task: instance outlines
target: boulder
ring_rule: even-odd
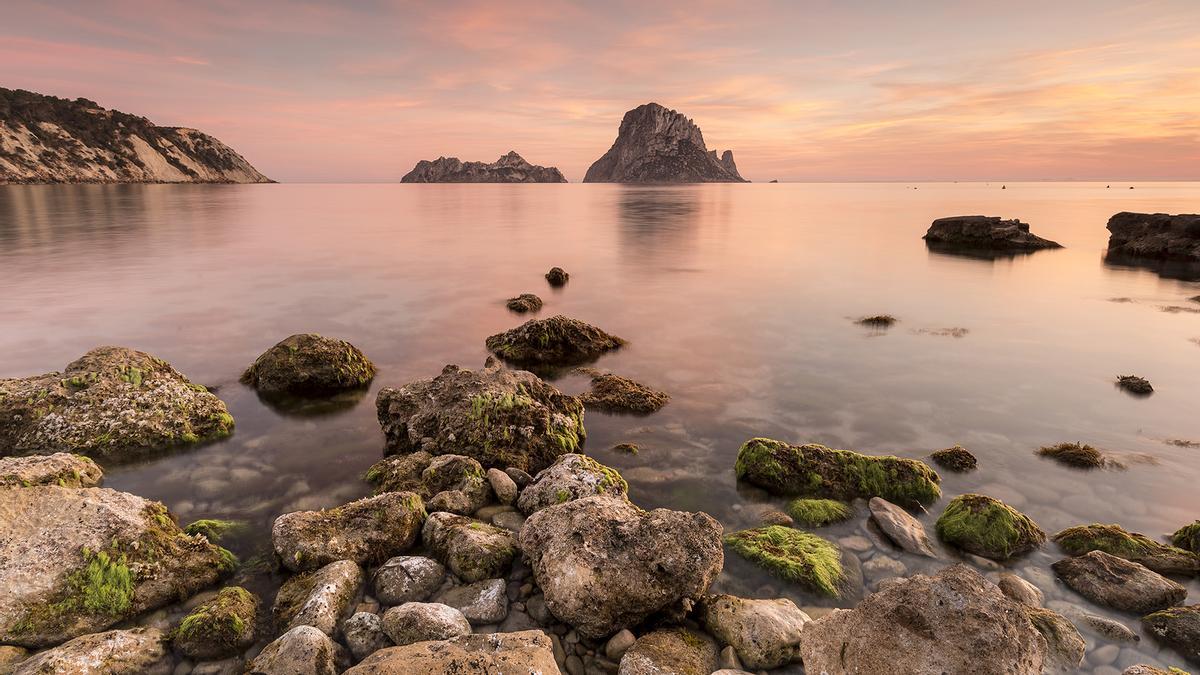
[[[515,482],[508,474],[501,470],[496,468],[489,468],[486,475],[489,483],[499,503],[503,505],[511,505],[516,502],[519,494],[519,489]]]
[[[725,537],[725,543],[736,553],[785,580],[800,584],[810,589],[832,597],[840,597],[846,585],[847,578],[842,565],[842,555],[837,546],[814,534],[782,526],[772,525],[735,532]]]
[[[303,625],[294,627],[266,646],[248,666],[245,675],[335,675],[338,671],[335,664],[336,646],[324,632],[312,627]]]
[[[1017,251],[1029,251],[1043,249],[1061,248],[1060,244],[1034,235],[1030,232],[1029,225],[1016,219],[1006,220],[999,217],[979,216],[955,216],[934,220],[923,238],[931,248],[950,247],[981,250]]]
[[[443,641],[431,641],[384,649],[373,654],[358,665],[346,671],[346,675],[425,675],[431,673],[449,673],[503,675],[555,674],[560,672],[554,658],[551,639],[539,629],[512,633],[474,634]]]
[[[511,532],[470,518],[441,512],[429,515],[422,532],[422,539],[430,553],[444,564],[456,576],[466,582],[472,582],[484,579],[506,576],[517,551],[517,543]]]
[[[889,456],[873,457],[850,451],[832,449],[816,444],[796,446],[765,438],[754,438],[741,446],[735,465],[737,477],[779,495],[831,498],[844,501],[879,496],[906,507],[935,501],[941,495],[938,474],[920,461]]]
[[[1200,215],[1190,214],[1171,215],[1122,212],[1111,217],[1107,225],[1110,235],[1108,246],[1108,255],[1114,257],[1147,258],[1165,260],[1200,261]]]
[[[708,675],[718,668],[719,649],[711,638],[703,634],[683,628],[673,628],[653,631],[642,636],[625,652],[620,661],[618,675]]]
[[[787,512],[794,521],[806,527],[821,527],[850,519],[854,514],[854,510],[847,504],[838,500],[798,498],[790,501],[787,506]]]
[[[1150,570],[1142,565],[1096,550],[1077,557],[1061,560],[1051,565],[1057,576],[1068,586],[1093,602],[1123,611],[1144,614],[1180,604],[1187,594],[1186,588]]]
[[[1025,606],[1025,610],[1031,622],[1046,641],[1045,672],[1075,673],[1082,663],[1086,650],[1086,643],[1072,623],[1064,616],[1043,608]]]
[[[542,509],[529,517],[521,531],[521,544],[548,607],[555,617],[577,628],[583,635],[596,638],[636,625],[653,614],[686,612],[718,575],[723,565],[720,524],[707,514],[656,509],[647,513],[622,499],[605,496],[594,496]]]
[[[894,672],[898,666],[908,673],[972,673],[978,675],[1040,675],[1046,663],[1047,645],[1022,606],[1004,596],[997,587],[969,567],[954,564],[932,576],[918,575],[890,582],[850,610],[836,609],[804,627],[800,650],[806,672],[833,675]]]
[[[373,582],[375,591],[374,595],[384,606],[393,606],[411,602],[425,601],[442,585],[446,575],[446,569],[441,563],[429,558],[417,556],[399,556],[388,560],[374,572]]]
[[[1117,524],[1106,525],[1095,524],[1067,528],[1054,535],[1053,539],[1065,553],[1076,556],[1097,550],[1138,563],[1160,574],[1193,576],[1200,573],[1200,556],[1188,551],[1159,543],[1139,533],[1129,532]]]
[[[286,567],[294,571],[313,570],[338,560],[351,560],[360,564],[375,565],[405,551],[415,542],[425,516],[424,506],[419,495],[407,492],[391,492],[360,500],[328,510],[292,512],[279,516],[272,525],[272,541],[275,552]]]
[[[1200,604],[1163,609],[1143,617],[1142,622],[1145,631],[1162,644],[1176,650],[1192,663],[1200,665]]]
[[[622,119],[616,140],[608,151],[589,167],[582,182],[658,183],[746,182],[739,174],[731,151],[726,150],[719,159],[715,150],[708,151],[700,128],[681,113],[652,102],[628,111]]]
[[[159,630],[152,628],[136,628],[128,630],[116,630],[80,636],[52,649],[41,652],[22,662],[13,671],[14,675],[47,675],[63,673],[85,673],[99,675],[118,675],[124,673],[161,673],[170,672],[171,662],[166,645],[166,636]]]
[[[89,457],[68,453],[55,453],[50,455],[15,457],[0,457],[0,488],[13,487],[31,487],[41,485],[55,485],[74,488],[96,487],[101,483],[103,475],[101,468]]]
[[[529,372],[509,370],[490,360],[483,370],[473,371],[448,365],[437,378],[414,382],[398,389],[384,388],[377,398],[378,417],[384,432],[389,454],[423,451],[432,455],[461,454],[474,458],[485,467],[514,467],[528,471],[540,471],[560,455],[577,450],[586,438],[583,422],[584,410],[582,404]]]
[[[558,168],[532,165],[513,150],[491,163],[476,161],[464,162],[455,157],[440,157],[435,160],[419,160],[411,171],[401,178],[401,183],[567,183],[566,179]]]
[[[543,306],[543,302],[536,294],[526,293],[506,300],[506,307],[510,310],[519,313],[535,312],[540,310]]]
[[[402,646],[414,643],[435,640],[444,640],[471,634],[471,625],[460,611],[444,604],[433,603],[410,602],[389,609],[383,614],[382,623],[384,632],[395,645]]]
[[[455,586],[444,590],[436,596],[435,602],[449,606],[460,612],[472,625],[483,625],[499,623],[505,619],[508,614],[508,598],[504,579],[489,579],[459,586]]]
[[[636,642],[636,637],[632,632],[627,629],[622,629],[614,634],[606,643],[604,649],[604,654],[608,659],[618,662],[626,651]]]
[[[162,504],[106,488],[72,488],[43,486],[0,491],[0,643],[31,647],[50,646],[84,634],[100,631],[145,612],[186,598],[233,572],[237,560],[230,553],[208,542],[204,537],[184,534]]]
[[[566,271],[559,267],[552,267],[544,276],[548,283],[554,287],[560,287],[565,285],[569,280],[570,275]]]
[[[241,587],[232,586],[222,589],[214,598],[199,605],[183,619],[173,633],[174,647],[190,659],[201,661],[226,658],[243,652],[255,642],[259,602],[258,598]]]
[[[930,456],[932,460],[942,468],[955,472],[967,472],[975,469],[977,465],[977,460],[974,455],[960,445],[933,452]]]
[[[879,497],[872,497],[868,503],[872,520],[886,536],[900,548],[907,552],[933,558],[937,557],[921,523],[902,508]]]
[[[570,453],[560,456],[553,465],[539,472],[532,483],[521,491],[517,506],[527,516],[545,508],[570,501],[598,495],[626,499],[628,491],[628,484],[617,471],[583,454]]]
[[[277,594],[273,609],[276,624],[289,629],[304,625],[311,626],[330,636],[334,636],[340,623],[350,612],[351,604],[358,595],[363,583],[363,573],[358,564],[348,559],[331,563],[314,572],[302,573],[292,577],[283,584]]]
[[[1065,442],[1054,445],[1041,447],[1037,452],[1038,456],[1046,457],[1066,466],[1084,469],[1101,468],[1110,464],[1109,460],[1098,450],[1092,446],[1077,442]]]
[[[532,319],[513,329],[488,337],[485,342],[487,349],[509,363],[523,366],[566,367],[593,361],[606,352],[617,349],[626,344],[625,340],[581,321],[560,315],[544,319]]]
[[[355,660],[360,661],[375,652],[392,645],[388,637],[384,632],[382,620],[379,615],[373,613],[360,611],[354,614],[343,623],[342,630],[345,642]]]
[[[1192,523],[1184,526],[1171,535],[1171,539],[1172,543],[1175,547],[1195,553],[1200,554],[1200,520],[1197,520]]]
[[[241,381],[265,396],[291,395],[296,396],[324,396],[348,390],[363,389],[369,385],[376,373],[375,365],[357,348],[348,342],[315,334],[295,334],[281,341],[262,354],[241,376]]]
[[[953,499],[936,522],[935,528],[938,535],[945,542],[973,554],[996,560],[1004,560],[1035,550],[1045,541],[1046,535],[1036,523],[1015,509],[999,500],[984,495],[964,494]]]
[[[0,455],[44,455],[65,451],[101,459],[119,461],[147,456],[184,445],[223,438],[232,433],[234,422],[223,402],[201,385],[194,384],[160,358],[127,348],[106,346],[95,348],[67,366],[64,371],[17,379],[0,379]]]
[[[466,456],[449,454],[432,458],[429,464],[422,472],[421,480],[423,488],[421,496],[429,495],[427,505],[428,512],[444,511],[461,515],[469,515],[491,502],[494,495],[480,463],[474,459]]]
[[[812,619],[789,599],[747,599],[729,595],[713,595],[704,599],[701,612],[701,621],[704,628],[722,644],[733,646],[744,667],[754,669],[773,669],[799,660],[802,630]]]
[[[591,390],[583,394],[579,398],[587,408],[606,412],[625,413],[644,415],[658,411],[670,401],[670,396],[664,392],[658,391],[636,381],[610,373],[603,373],[591,368],[580,368],[575,371],[591,377]]]

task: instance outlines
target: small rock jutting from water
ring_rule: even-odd
[[[1039,456],[1046,457],[1066,466],[1085,469],[1100,468],[1116,464],[1109,460],[1097,449],[1089,445],[1077,442],[1065,442],[1050,446],[1045,446],[1036,451]]]
[[[948,217],[934,220],[923,238],[931,247],[959,247],[967,249],[1013,251],[1028,251],[1040,249],[1061,248],[1059,243],[1033,235],[1030,231],[1029,225],[1015,219],[1007,220],[997,217],[976,215]]]
[[[591,390],[579,396],[586,407],[602,411],[645,415],[658,411],[670,401],[670,395],[624,377],[608,373],[603,373],[592,368],[578,368],[575,372],[589,376],[591,380]]]
[[[569,280],[570,275],[566,271],[559,267],[552,267],[544,276],[549,284],[554,287],[560,287],[565,285]]]
[[[346,341],[309,333],[292,335],[278,343],[262,354],[241,376],[241,381],[265,396],[291,395],[309,397],[323,396],[367,387],[375,376],[376,367],[358,348]]]
[[[536,295],[530,293],[526,293],[506,300],[506,307],[510,310],[517,313],[526,313],[539,311],[543,306],[543,301]]]
[[[942,540],[970,553],[994,560],[1005,560],[1031,551],[1041,546],[1046,540],[1045,532],[1032,520],[1012,507],[994,498],[976,494],[964,494],[955,498],[949,503],[936,523],[936,532]]]
[[[545,319],[531,319],[522,325],[486,339],[486,348],[507,362],[521,366],[542,366],[563,367],[577,365],[594,360],[606,352],[617,349],[626,344],[625,340],[578,320],[559,315]]]
[[[861,318],[856,321],[857,324],[873,328],[888,328],[894,325],[898,321],[894,316],[883,314],[885,315],[874,315]]]
[[[1160,610],[1143,617],[1142,623],[1147,633],[1160,643],[1181,653],[1188,661],[1200,665],[1200,604],[1177,607]]]
[[[975,456],[960,445],[956,445],[949,448],[933,452],[930,456],[932,460],[942,468],[955,472],[967,472],[975,469],[977,465],[977,460]]]
[[[1146,379],[1138,376],[1130,375],[1121,375],[1117,377],[1116,384],[1119,388],[1130,393],[1138,395],[1147,395],[1153,393],[1154,389],[1150,382]]]
[[[1153,214],[1123,212],[1112,215],[1107,224],[1110,235],[1107,253],[1111,256],[1167,260],[1200,261],[1200,215],[1192,214],[1171,215],[1162,213]]]
[[[902,508],[879,497],[872,497],[868,503],[872,520],[889,539],[901,549],[907,552],[932,558],[937,557],[921,523]]]
[[[1066,553],[1078,556],[1094,550],[1100,551],[1141,564],[1154,571],[1166,575],[1181,575],[1192,576],[1200,574],[1200,556],[1190,551],[1159,543],[1139,533],[1127,531],[1118,525],[1096,524],[1066,528],[1053,536],[1053,540]]]
[[[1192,523],[1182,527],[1174,533],[1171,537],[1172,544],[1176,547],[1193,553],[1200,554],[1200,520],[1197,520]]]

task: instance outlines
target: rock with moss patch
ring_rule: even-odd
[[[627,499],[628,485],[616,470],[604,465],[585,455],[572,453],[559,457],[554,464],[538,473],[531,484],[521,491],[517,504],[518,508],[527,516],[539,510],[570,501],[598,495]]]
[[[456,576],[464,581],[472,582],[506,575],[517,552],[517,544],[511,532],[470,518],[442,512],[430,514],[422,531],[423,542],[432,555],[439,560]]]
[[[976,494],[964,494],[953,499],[936,522],[935,530],[942,540],[970,553],[995,560],[1005,560],[1032,551],[1045,542],[1046,536],[1043,530],[1032,520],[1012,507],[994,498]]]
[[[879,496],[903,506],[913,506],[934,501],[941,496],[938,473],[920,461],[889,456],[869,456],[846,450],[838,450],[815,444],[796,446],[765,438],[754,438],[742,445],[734,467],[738,478],[759,486],[774,494],[793,496],[820,497],[842,500]]]
[[[362,587],[364,578],[363,571],[356,562],[341,559],[312,572],[301,573],[290,578],[278,590],[272,610],[276,625],[289,629],[299,626],[311,626],[330,636],[335,635],[339,624],[348,614],[353,600],[357,597]]]
[[[840,501],[828,499],[799,498],[790,501],[787,505],[787,513],[798,523],[807,527],[821,527],[845,521],[854,516],[854,509],[849,505]]]
[[[977,460],[974,455],[960,445],[956,445],[951,447],[933,452],[930,456],[932,460],[942,468],[955,472],[967,472],[975,469],[977,465]]]
[[[226,535],[236,535],[249,529],[248,523],[244,521],[213,519],[200,519],[189,524],[184,528],[184,532],[190,535],[204,535],[210,542],[219,543]]]
[[[509,298],[506,302],[506,307],[513,312],[520,313],[535,312],[540,310],[543,306],[543,302],[537,295],[530,293],[525,293],[515,297]]]
[[[184,618],[173,633],[174,647],[189,658],[202,661],[225,658],[241,653],[254,643],[259,604],[258,598],[243,588],[234,586],[222,589],[215,598],[201,604]]]
[[[100,467],[88,457],[69,453],[56,453],[49,455],[14,457],[0,457],[0,488],[11,487],[31,487],[39,485],[57,485],[63,487],[81,488],[98,486],[102,482],[103,473]]]
[[[1123,611],[1144,614],[1180,604],[1188,593],[1185,587],[1150,570],[1142,565],[1096,550],[1077,557],[1060,560],[1052,565],[1054,572],[1069,587],[1095,603]]]
[[[712,595],[704,599],[701,611],[701,623],[720,643],[733,646],[743,666],[753,669],[774,669],[799,660],[801,638],[804,626],[813,620],[789,599],[749,599],[728,595]]]
[[[581,321],[560,315],[544,319],[533,319],[513,329],[488,337],[485,343],[488,350],[507,362],[523,366],[562,367],[577,365],[593,361],[606,352],[617,349],[625,344],[625,340]]]
[[[1143,617],[1142,623],[1147,632],[1158,642],[1176,650],[1192,663],[1200,665],[1200,604],[1187,606],[1174,607],[1158,611]]]
[[[471,625],[460,611],[444,604],[436,603],[410,602],[389,609],[382,615],[382,625],[385,633],[395,645],[400,646],[431,640],[444,640],[471,634]]]
[[[229,552],[210,543],[203,537],[184,534],[162,504],[106,488],[69,488],[42,486],[19,489],[0,489],[0,605],[0,643],[32,647],[50,646],[83,634],[103,630],[123,620],[182,599],[232,573],[237,562]]]
[[[285,566],[294,571],[312,570],[338,560],[349,560],[368,565],[378,564],[409,549],[416,539],[425,517],[424,504],[419,496],[409,492],[392,492],[360,500],[328,510],[292,512],[278,517],[272,527],[272,541],[275,552]]]
[[[872,497],[868,503],[871,519],[888,538],[900,548],[907,552],[932,558],[937,557],[921,523],[902,508],[879,497]]]
[[[310,626],[298,626],[291,629],[265,647],[246,668],[247,675],[335,675],[339,670],[336,665],[337,647],[327,635],[319,630]]]
[[[1044,608],[1024,606],[1023,608],[1030,621],[1046,641],[1045,672],[1075,673],[1081,664],[1086,652],[1086,643],[1075,627],[1065,616]]]
[[[389,454],[423,451],[432,455],[461,454],[474,458],[486,468],[514,467],[528,471],[540,471],[562,454],[577,451],[587,436],[583,424],[584,408],[577,398],[564,394],[528,371],[507,370],[490,358],[484,369],[473,371],[447,365],[437,378],[414,382],[397,389],[386,388],[380,392],[377,401],[378,417],[384,432]]]
[[[606,412],[627,413],[645,415],[658,411],[670,401],[670,396],[636,381],[614,374],[601,372],[591,368],[580,368],[575,371],[591,377],[591,389],[579,397],[585,407]]]
[[[18,379],[0,379],[0,455],[45,455],[62,451],[119,461],[152,455],[182,445],[223,438],[232,433],[234,422],[223,402],[201,385],[194,384],[164,361],[142,352],[120,347],[105,346],[94,349],[67,366],[65,371]]]
[[[703,594],[722,569],[721,525],[708,514],[657,509],[646,513],[626,500],[603,496],[592,496],[543,509],[530,516],[521,530],[521,544],[551,613],[589,637],[600,638],[620,629],[634,627],[651,615],[680,616]]]
[[[1037,452],[1038,455],[1051,459],[1059,463],[1070,467],[1087,469],[1096,468],[1101,468],[1109,464],[1104,455],[1097,449],[1089,445],[1077,442],[1065,442],[1054,445],[1041,447]]]
[[[554,656],[551,638],[539,629],[519,632],[468,635],[443,641],[429,641],[384,649],[373,654],[358,665],[346,671],[346,675],[424,675],[430,673],[494,674],[501,675],[550,674],[559,672]]]
[[[1159,543],[1139,533],[1128,532],[1116,524],[1107,525],[1097,524],[1071,527],[1054,534],[1053,540],[1067,553],[1078,556],[1093,550],[1097,550],[1141,564],[1154,571],[1166,575],[1195,575],[1200,573],[1200,557],[1189,551]]]
[[[725,537],[725,543],[736,553],[785,580],[796,583],[831,597],[837,597],[842,593],[846,580],[841,561],[841,553],[836,545],[814,534],[780,526],[766,526],[736,532]]]
[[[429,495],[427,506],[428,511],[445,511],[462,515],[468,515],[489,504],[494,496],[482,465],[473,458],[462,455],[449,454],[432,458],[429,465],[422,472],[421,480],[423,488],[421,496]]]
[[[13,671],[14,675],[46,675],[64,673],[94,673],[98,675],[125,673],[139,673],[170,672],[171,663],[166,645],[166,637],[160,630],[153,628],[137,628],[128,630],[116,630],[80,636],[52,649],[41,652],[22,662]]]
[[[890,582],[850,610],[836,609],[805,626],[800,649],[806,672],[838,674],[894,672],[898,667],[912,673],[973,673],[977,675],[1040,675],[1046,662],[1046,642],[1019,605],[1002,594],[996,586],[966,565],[953,565],[932,576],[918,575]]]
[[[1192,523],[1181,528],[1171,535],[1171,539],[1172,543],[1175,547],[1195,553],[1200,554],[1200,519]]]
[[[310,397],[327,395],[367,387],[375,376],[375,365],[357,348],[348,342],[315,334],[297,334],[288,337],[264,352],[241,376],[241,381],[267,397],[285,395]]]
[[[718,668],[719,650],[712,638],[702,633],[684,628],[671,628],[654,631],[641,636],[623,655],[619,664],[618,675],[708,675]]]
[[[442,584],[446,575],[446,569],[441,563],[430,558],[419,556],[397,556],[387,561],[375,571],[373,578],[375,596],[384,606],[393,606],[415,601],[423,601],[430,597]]]

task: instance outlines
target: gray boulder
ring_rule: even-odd
[[[438,603],[410,602],[387,610],[381,618],[384,632],[396,646],[434,640],[444,640],[471,634],[471,626],[466,617],[457,609]]]
[[[14,675],[46,675],[62,673],[85,673],[97,675],[118,675],[124,673],[170,673],[171,661],[166,644],[166,636],[159,630],[152,628],[137,628],[129,630],[116,630],[77,637],[57,647],[41,652],[22,662],[13,671]]]
[[[361,564],[378,564],[410,548],[416,539],[425,516],[424,504],[418,495],[405,492],[392,492],[360,500],[329,510],[292,512],[278,517],[272,526],[272,542],[276,553],[286,568],[296,571],[312,570],[338,560],[352,560]]]
[[[773,669],[799,660],[803,628],[813,620],[789,599],[747,599],[729,595],[713,595],[705,598],[701,613],[701,622],[705,629],[721,643],[732,646],[744,667],[754,669]]]
[[[350,612],[351,604],[358,595],[363,583],[363,573],[358,564],[348,559],[334,562],[314,572],[299,574],[287,580],[279,589],[273,609],[276,623],[289,629],[304,625],[315,627],[327,635],[334,636],[340,623]]]
[[[583,454],[570,453],[559,457],[554,464],[538,473],[531,484],[521,491],[517,506],[527,516],[548,507],[583,498],[599,495],[625,499],[628,492],[628,484],[617,471]]]
[[[440,587],[445,579],[446,569],[441,563],[429,558],[418,556],[398,556],[389,560],[376,570],[373,579],[376,598],[385,606],[393,606],[416,601],[424,601]]]
[[[384,632],[382,621],[379,615],[368,612],[357,612],[343,623],[342,630],[345,642],[355,660],[360,661],[371,654],[392,644],[388,637]]]
[[[69,453],[56,453],[49,455],[17,457],[0,457],[0,488],[13,487],[31,487],[41,485],[54,485],[77,488],[96,487],[101,483],[103,475],[101,468],[94,461],[87,457]]]
[[[1029,229],[1029,225],[1016,219],[1006,220],[999,217],[979,216],[957,216],[937,219],[932,224],[923,238],[931,247],[959,247],[969,249],[1009,251],[1026,251],[1042,249],[1061,248],[1061,244],[1033,235]]]
[[[921,523],[902,508],[879,497],[872,497],[868,502],[871,518],[883,533],[893,542],[903,550],[915,554],[933,558],[937,557]]]
[[[489,579],[446,589],[437,596],[434,601],[451,607],[461,612],[472,625],[484,625],[498,623],[504,620],[508,614],[508,598],[504,579]]]
[[[474,634],[443,641],[421,642],[409,645],[389,648],[377,652],[346,672],[346,675],[426,675],[430,673],[450,673],[500,675],[554,674],[560,672],[554,658],[551,639],[539,629],[513,633]]]
[[[707,675],[718,668],[719,649],[711,638],[701,633],[682,628],[655,630],[642,636],[625,652],[620,661],[618,675]]]
[[[1123,611],[1144,614],[1180,604],[1187,595],[1185,587],[1152,571],[1141,564],[1125,560],[1100,551],[1091,551],[1081,556],[1060,560],[1052,565],[1053,570],[1066,585],[1093,602]]]
[[[422,531],[422,538],[426,547],[433,556],[444,563],[453,574],[463,581],[472,582],[506,575],[517,552],[517,542],[510,531],[469,518],[441,512],[429,515]]]
[[[310,626],[296,626],[265,647],[262,651],[247,667],[246,675],[335,675],[338,671],[335,664],[336,646],[324,632]]]

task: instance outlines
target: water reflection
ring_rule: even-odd
[[[926,241],[926,248],[932,256],[946,256],[993,262],[1011,260],[1030,256],[1044,251],[1001,250],[965,247],[951,243]]]
[[[698,186],[644,186],[622,185],[618,197],[620,247],[627,264],[660,264],[666,259],[678,264],[679,257],[695,247],[699,229],[712,214],[701,215],[702,188]]]
[[[1104,263],[1107,267],[1126,270],[1135,269],[1139,270],[1143,269],[1152,271],[1164,278],[1188,281],[1200,281],[1200,262],[1177,260],[1167,260],[1143,258],[1117,254],[1105,253],[1104,258]]]

